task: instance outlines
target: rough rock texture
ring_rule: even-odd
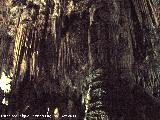
[[[65,0],[14,0],[5,2],[9,9],[7,18],[9,22],[8,26],[6,30],[6,35],[2,34],[3,37],[1,47],[0,55],[3,56],[1,60],[1,68],[7,75],[12,77],[12,89],[9,98],[8,114],[46,114],[48,107],[53,117],[53,111],[58,109],[60,120],[62,115],[67,114],[77,115],[77,118],[62,118],[65,120],[69,119],[80,120],[86,119],[91,120],[158,120],[160,117],[160,111],[159,88],[160,84],[159,79],[159,33],[158,29],[159,21],[157,20],[158,16],[154,6],[158,6],[158,2],[151,0]]]

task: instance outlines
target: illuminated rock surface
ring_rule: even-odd
[[[7,9],[6,13],[1,10],[4,15],[0,16],[1,27],[0,36],[1,43],[0,46],[0,68],[1,74],[0,87],[6,92],[5,84],[9,83],[12,78],[11,91],[5,95],[8,100],[8,107],[1,112],[2,114],[6,110],[6,114],[18,114],[39,115],[43,115],[47,114],[48,108],[51,115],[57,119],[61,117],[65,120],[69,119],[80,120],[144,120],[159,120],[160,116],[160,102],[159,98],[160,94],[159,69],[160,54],[159,45],[159,36],[158,29],[159,23],[158,10],[159,3],[155,0],[94,0],[33,0],[12,0],[3,2],[4,9]],[[37,119],[51,119],[42,117]],[[26,119],[35,119],[30,117]]]

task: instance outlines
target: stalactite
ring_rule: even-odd
[[[145,108],[143,108],[146,101],[142,97],[144,94],[152,97],[146,93],[138,86],[138,90],[135,84],[146,88],[148,87],[152,93],[156,94],[153,89],[157,91],[159,74],[151,65],[148,71],[142,70],[146,68],[145,65],[152,63],[149,59],[155,56],[149,56],[149,54],[153,55],[154,43],[155,38],[152,36],[154,23],[154,17],[150,13],[153,9],[151,5],[150,0],[134,1],[123,0],[119,1],[113,0],[106,1],[104,0],[100,1],[80,0],[82,1],[72,0],[48,0],[44,1],[40,0],[30,1],[27,0],[25,4],[18,0],[13,4],[16,6],[11,9],[12,14],[18,13],[15,17],[17,18],[14,23],[12,33],[10,30],[10,34],[14,39],[14,65],[13,70],[15,73],[14,81],[18,81],[17,87],[13,89],[12,96],[17,96],[12,99],[12,105],[16,108],[11,111],[18,111],[18,107],[23,111],[31,109],[35,113],[42,113],[49,107],[59,110],[57,114],[61,115],[67,111],[71,114],[75,113],[79,115],[76,119],[81,119],[84,114],[84,106],[85,108],[85,119],[130,119],[131,117],[132,112],[143,118],[134,108],[139,110],[142,109],[144,115]],[[14,104],[14,100],[21,100],[23,105],[22,108],[19,103],[18,106]],[[23,88],[27,89],[30,84],[29,91],[24,90],[25,95],[20,95]],[[139,97],[140,95],[145,102],[140,102],[140,106],[138,106]],[[32,91],[29,96],[25,96],[30,90]],[[45,102],[43,106],[40,105],[41,101]],[[83,101],[83,106],[81,106],[81,96]],[[33,97],[34,100],[28,100]],[[33,106],[28,108],[27,106]],[[33,101],[37,104],[32,103]]]

